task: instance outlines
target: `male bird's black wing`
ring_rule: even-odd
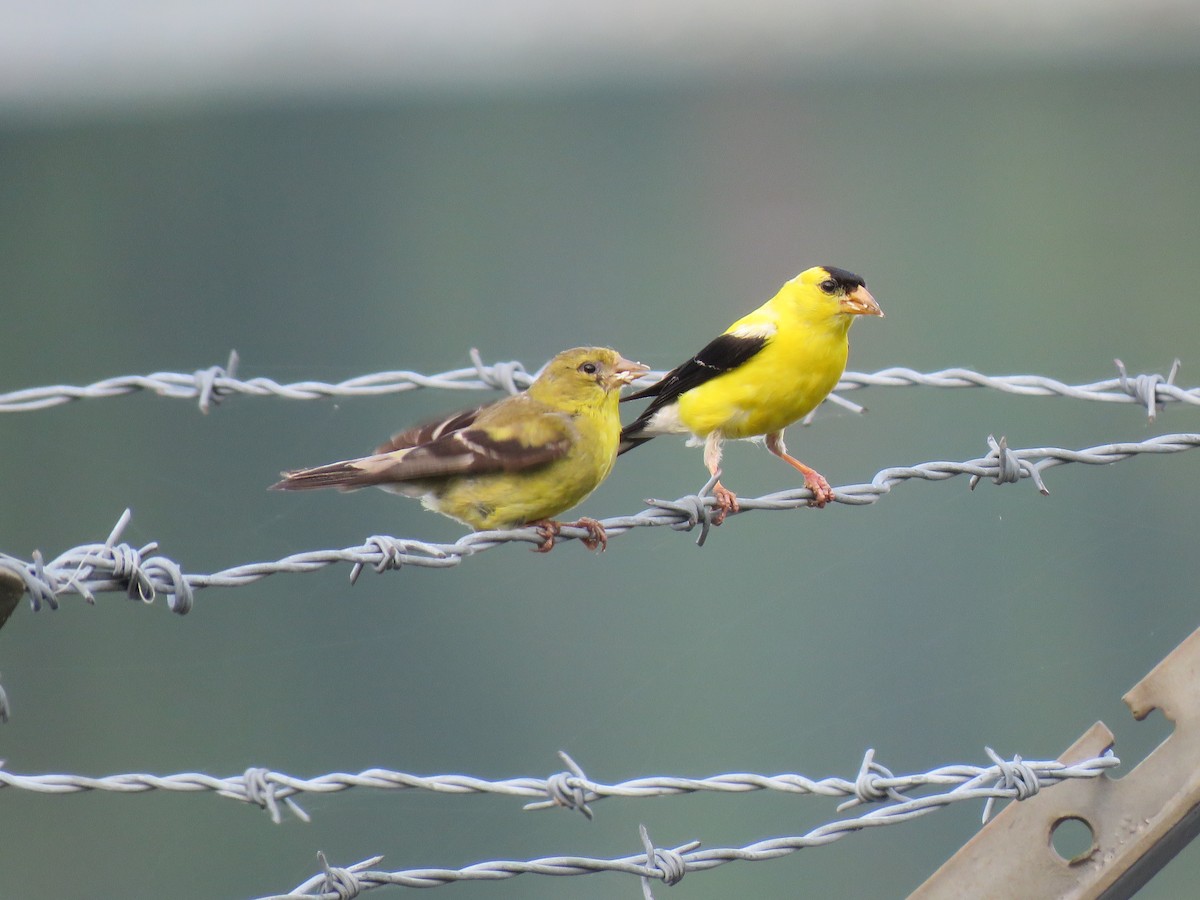
[[[672,403],[682,394],[710,380],[743,364],[763,349],[769,341],[770,334],[739,334],[726,333],[713,340],[692,358],[671,371],[658,383],[621,398],[621,402],[649,397],[654,398],[638,418],[622,431],[621,453],[651,438],[641,434],[657,411]]]

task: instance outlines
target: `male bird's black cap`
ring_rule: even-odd
[[[858,287],[865,287],[865,281],[859,276],[847,270],[833,266],[822,266],[840,287],[848,292]]]

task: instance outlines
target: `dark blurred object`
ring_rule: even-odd
[[[25,586],[21,579],[11,572],[0,570],[0,629],[4,625],[25,592]]]

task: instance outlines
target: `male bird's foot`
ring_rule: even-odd
[[[557,538],[560,534],[562,527],[578,527],[587,531],[587,536],[580,539],[586,548],[593,551],[598,549],[602,552],[607,548],[607,535],[605,529],[597,520],[587,517],[582,517],[575,522],[563,523],[553,520],[544,520],[532,523],[542,538],[542,542],[532,549],[536,552],[545,553],[553,549]]]
[[[813,496],[808,505],[821,508],[835,499],[834,492],[826,479],[813,469],[788,454],[783,443],[782,432],[777,432],[767,436],[766,441],[767,449],[800,472],[804,477],[805,486],[812,492]]]
[[[828,502],[835,500],[835,494],[827,480],[817,472],[811,470],[805,474],[805,486],[812,491],[813,496],[809,504],[822,509]]]
[[[733,492],[726,488],[718,481],[711,490],[717,506],[717,512],[712,521],[712,525],[720,525],[730,512],[737,513],[740,509],[736,496]]]

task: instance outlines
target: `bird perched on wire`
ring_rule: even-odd
[[[884,316],[861,277],[838,267],[811,267],[784,284],[773,298],[735,323],[693,357],[671,371],[659,382],[622,399],[654,398],[638,418],[623,430],[619,454],[662,434],[691,434],[694,443],[704,443],[704,462],[715,482],[713,492],[719,510],[713,522],[719,524],[728,512],[739,510],[736,495],[719,483],[723,439],[764,439],[768,450],[801,472],[818,508],[833,499],[833,491],[824,477],[786,452],[783,429],[811,412],[834,389],[844,370],[848,353],[848,330],[857,315]]]
[[[478,530],[508,529],[535,524],[543,539],[537,550],[550,551],[562,524],[552,518],[582,501],[607,477],[614,464],[620,436],[619,389],[649,370],[646,366],[627,360],[609,348],[581,347],[556,354],[526,391],[496,402],[407,429],[376,449],[374,455],[286,473],[271,489],[302,490],[331,487],[346,491],[373,485],[401,495],[421,498],[424,506]],[[594,519],[582,518],[570,524],[588,530],[584,543],[591,549],[607,546],[604,530]]]

